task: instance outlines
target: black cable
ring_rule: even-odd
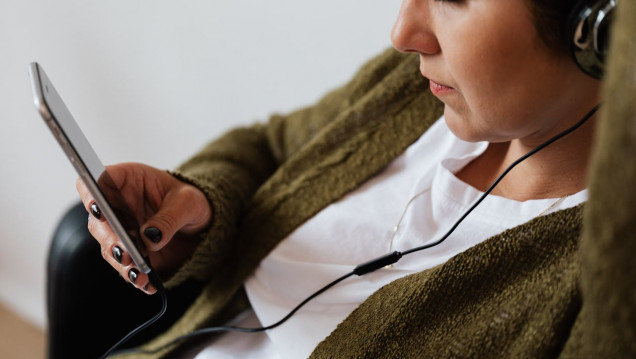
[[[455,223],[445,235],[437,241],[402,252],[402,255],[406,255],[415,252],[435,246],[441,243],[449,237],[459,225],[492,191],[509,172],[520,163],[556,141],[564,137],[577,129],[584,124],[587,120],[593,116],[601,105],[601,102],[595,106],[580,120],[576,124],[556,135],[519,158],[503,171],[503,172],[480,197]]]
[[[374,271],[378,269],[395,263],[400,260],[403,256],[439,245],[449,237],[463,221],[492,191],[509,172],[520,163],[556,141],[564,137],[577,129],[596,113],[601,104],[601,102],[595,106],[580,120],[572,126],[563,131],[531,150],[527,153],[519,158],[506,168],[502,173],[491,185],[471,206],[454,224],[441,238],[436,241],[417,247],[402,252],[396,251],[370,261],[357,267],[354,271],[359,270],[362,275]]]
[[[345,279],[355,274],[353,271],[333,281],[320,289],[305,299],[293,309],[284,317],[277,322],[268,326],[253,328],[246,328],[231,326],[223,326],[203,328],[176,338],[169,342],[154,349],[137,349],[123,350],[116,353],[118,354],[134,353],[145,354],[152,354],[169,347],[179,342],[199,336],[219,332],[225,332],[230,331],[246,333],[255,333],[265,331],[277,327],[285,322],[302,307],[311,300]]]
[[[162,303],[162,307],[160,311],[153,317],[141,325],[130,332],[115,344],[102,355],[101,359],[105,359],[112,353],[120,347],[137,334],[156,322],[158,320],[164,315],[167,309],[167,297],[165,289],[163,286],[162,282],[154,270],[151,270],[148,274],[150,282],[154,285],[161,297]]]
[[[331,282],[308,297],[299,304],[284,317],[277,322],[268,326],[255,328],[245,328],[230,326],[223,326],[204,328],[176,338],[170,342],[154,349],[131,349],[118,352],[118,354],[129,353],[137,353],[150,354],[155,353],[184,340],[198,336],[217,332],[230,331],[249,333],[260,332],[275,328],[285,322],[302,307],[307,303],[330,288],[354,274],[360,276],[398,262],[403,256],[439,245],[449,237],[463,221],[492,191],[509,172],[520,163],[556,141],[564,137],[577,129],[596,113],[601,105],[600,103],[594,107],[580,120],[574,125],[551,138],[522,156],[505,169],[502,173],[491,185],[454,224],[441,238],[434,242],[410,249],[403,252],[396,251],[371,260],[355,267],[353,271]],[[120,345],[134,335],[156,321],[165,311],[167,300],[162,288],[162,297],[164,304],[162,312],[129,334],[106,353],[103,358]]]

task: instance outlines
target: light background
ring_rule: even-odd
[[[313,102],[328,90],[345,82],[365,60],[390,46],[389,32],[400,5],[399,0],[328,0],[314,1],[292,0],[170,0],[0,0],[0,147],[2,155],[0,182],[0,302],[42,329],[46,327],[45,298],[45,267],[50,237],[62,213],[78,200],[74,187],[76,175],[34,108],[27,70],[30,61],[40,62],[95,149],[105,164],[127,161],[144,162],[160,168],[173,168],[207,142],[230,128],[265,119],[274,112],[286,112]]]

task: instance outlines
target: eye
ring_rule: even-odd
[[[468,0],[434,0],[432,1],[442,3],[446,3],[450,6],[456,6],[465,5]],[[442,6],[444,5],[439,4]]]

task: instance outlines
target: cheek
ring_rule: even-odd
[[[492,141],[503,141],[518,137],[529,130],[528,123],[540,113],[541,104],[546,97],[545,82],[549,77],[544,70],[550,61],[545,54],[532,20],[524,5],[513,1],[494,8],[490,7],[479,17],[471,17],[471,21],[453,23],[452,29],[448,29],[449,38],[440,39],[446,46],[443,51],[447,69],[454,80],[458,90],[458,96],[446,99],[445,115],[449,126],[458,137],[471,141],[487,140]]]
[[[536,110],[541,106],[543,94],[545,89],[541,79],[537,77],[532,65],[527,62],[528,54],[523,52],[513,53],[505,53],[494,51],[475,54],[480,60],[461,65],[455,64],[456,78],[461,79],[458,83],[459,95],[457,101],[448,100],[445,113],[449,118],[449,126],[457,136],[465,140],[474,141],[484,140],[493,141],[503,141],[519,135],[525,131],[527,121],[536,115]]]
[[[481,82],[482,85],[469,86],[461,95],[458,101],[447,101],[445,108],[445,116],[449,127],[457,137],[470,142],[480,141],[501,142],[521,137],[529,131],[532,126],[532,121],[541,115],[542,107],[542,93],[539,89],[529,86],[528,82],[518,81],[505,81],[493,85],[485,81],[494,79],[490,78]],[[513,73],[507,78],[515,78]]]
[[[494,130],[502,125],[501,119],[505,114],[509,113],[515,98],[511,89],[507,88],[506,84],[488,69],[489,65],[486,61],[483,66],[479,65],[474,68],[467,66],[458,67],[456,78],[462,79],[457,83],[458,89],[457,96],[450,97],[445,99],[445,118],[450,129],[460,138],[467,141],[475,141],[490,140]]]
[[[523,49],[516,48],[513,44],[507,44],[503,37],[501,42],[494,44],[485,43],[483,47],[473,47],[463,58],[467,60],[462,63],[451,61],[451,65],[456,70],[456,76],[459,80],[460,88],[466,99],[470,108],[479,109],[491,108],[501,106],[520,95],[524,92],[529,65],[527,61],[529,54]]]

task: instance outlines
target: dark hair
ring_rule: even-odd
[[[575,7],[579,1],[575,0],[527,0],[535,21],[535,25],[542,40],[548,47],[562,53],[567,53],[569,48],[569,41],[566,37],[568,20],[573,12]],[[593,2],[596,0],[585,0],[582,2],[589,3]]]

